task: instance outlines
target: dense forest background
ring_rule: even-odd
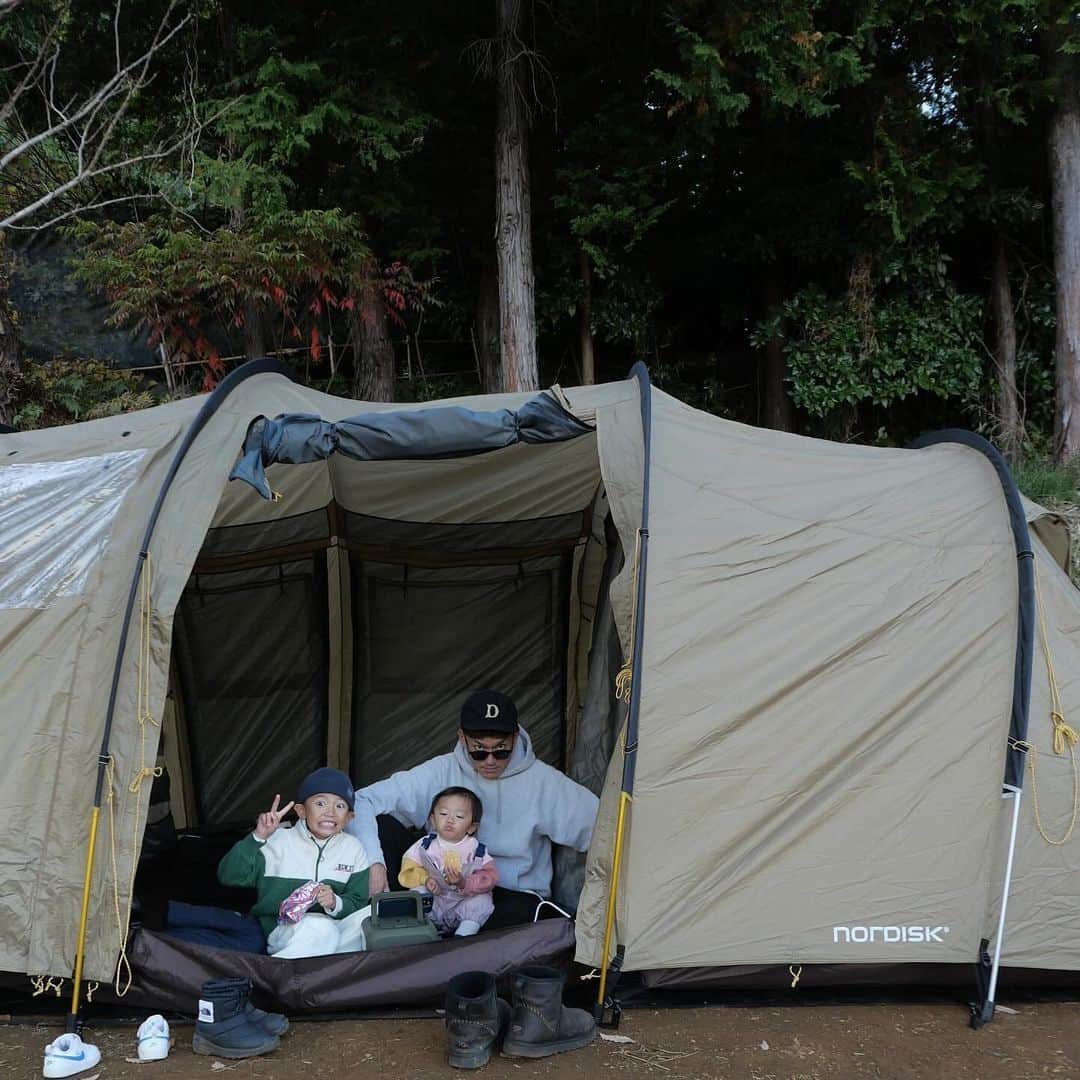
[[[0,421],[22,428],[106,414],[207,387],[246,357],[274,353],[314,386],[370,400],[401,400],[622,378],[635,360],[645,360],[657,384],[698,407],[741,421],[838,439],[897,444],[928,428],[956,425],[983,431],[1021,465],[1070,462],[1080,451],[1080,13],[1070,0],[666,0],[384,4],[223,0],[0,0],[0,229]]]

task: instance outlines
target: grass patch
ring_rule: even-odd
[[[1030,499],[1049,508],[1080,503],[1080,463],[1074,462],[1067,465],[1057,465],[1044,458],[1028,457],[1013,468],[1014,477],[1021,492]]]

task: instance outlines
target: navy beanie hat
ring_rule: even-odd
[[[482,690],[473,693],[465,701],[461,709],[460,728],[466,732],[489,732],[497,734],[514,734],[518,728],[518,715],[516,706],[509,696],[497,691]]]
[[[342,771],[328,767],[322,767],[312,772],[301,782],[296,797],[296,802],[303,802],[315,795],[322,793],[338,795],[347,802],[349,809],[353,808],[355,792],[349,777]]]

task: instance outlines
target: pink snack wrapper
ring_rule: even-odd
[[[309,881],[296,889],[283,900],[279,907],[279,923],[297,923],[314,903],[319,884],[315,881]]]

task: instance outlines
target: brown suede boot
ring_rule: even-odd
[[[562,1003],[564,975],[555,968],[537,965],[520,968],[512,974],[513,1003],[509,1029],[501,1050],[505,1056],[538,1058],[586,1046],[595,1038],[596,1026],[593,1017],[584,1010],[564,1007]]]

